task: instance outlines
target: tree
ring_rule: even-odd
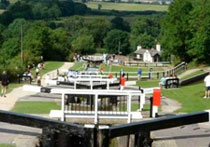
[[[107,35],[105,39],[104,40],[105,47],[107,48],[108,52],[109,53],[116,54],[120,54],[127,55],[130,51],[129,38],[129,34],[127,32],[119,30],[111,30]]]
[[[130,43],[131,41],[132,50],[136,50],[137,45],[141,44],[144,48],[150,48],[155,46],[155,41],[156,43],[158,36],[159,38],[160,30],[160,19],[158,16],[157,18],[151,17],[152,18],[144,17],[138,17],[136,18],[135,18],[134,22],[131,27],[131,36]]]
[[[96,50],[94,48],[94,40],[92,36],[90,35],[83,34],[79,36],[74,40],[73,39],[72,44],[73,52],[78,53],[84,55],[91,54],[95,53]]]
[[[101,4],[98,4],[98,10],[101,10],[102,6]]]
[[[200,63],[205,63],[209,64],[210,60],[210,44],[209,46],[210,40],[210,10],[208,9],[210,5],[210,1],[204,0],[200,0],[202,1],[196,1],[194,4],[195,7],[191,14],[190,27],[189,25],[192,34],[192,38],[189,42],[189,49],[187,52],[191,58]]]
[[[187,53],[189,46],[188,42],[192,39],[192,35],[190,31],[190,26],[189,22],[190,18],[190,15],[193,9],[192,3],[191,0],[184,0],[186,1],[180,0],[175,0],[177,1],[173,1],[171,5],[169,6],[169,10],[163,22],[161,34],[161,43],[164,49],[164,55],[168,57],[168,56],[173,55],[177,56],[181,61],[191,61],[190,57]]]
[[[111,24],[107,19],[101,18],[96,18],[98,19],[94,19],[85,23],[85,25],[89,31],[89,33],[93,36],[94,40],[95,44],[96,42],[96,47],[97,47],[101,48],[103,45],[103,40],[105,37],[107,33],[111,28]]]
[[[118,16],[116,17],[114,17],[111,21],[111,25],[112,23],[111,28],[113,29],[117,29],[125,31],[129,31],[128,32],[130,31],[130,27],[128,23],[125,21],[124,20],[124,19]]]
[[[136,37],[131,36],[132,40],[131,38],[132,42],[131,40],[131,45],[133,49],[136,49],[137,46],[140,45],[143,47],[141,48],[146,48],[150,49],[150,48],[154,47],[155,43],[156,43],[154,37],[150,36],[152,35],[145,34],[141,34]]]

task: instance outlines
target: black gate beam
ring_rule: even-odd
[[[209,115],[210,111],[202,111],[204,112],[200,112],[191,114],[186,114],[175,116],[166,117],[158,118],[152,120],[137,122],[110,127],[108,130],[109,130],[109,137],[112,138],[116,137],[129,135],[131,134],[135,134],[138,132],[149,132],[157,130],[164,129],[181,126],[184,125],[188,125],[197,123],[208,122],[209,120]]]
[[[86,128],[81,125],[74,124],[70,123],[64,122],[59,121],[45,118],[37,116],[33,116],[31,115],[18,113],[7,111],[0,110],[0,122],[2,122],[14,124],[25,126],[33,127],[42,129],[45,128],[53,128],[53,129],[62,131],[68,133],[72,133],[70,134],[75,135],[84,136],[85,134],[85,130]]]

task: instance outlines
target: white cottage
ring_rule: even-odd
[[[134,53],[134,59],[137,60],[145,62],[150,62],[150,63],[154,62],[158,62],[160,61],[161,49],[160,43],[157,43],[156,48],[157,49],[144,49],[140,46],[141,45],[137,46],[137,50]]]

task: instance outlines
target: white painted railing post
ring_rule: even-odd
[[[143,93],[140,97],[140,110],[141,112],[145,103],[145,93]]]
[[[158,106],[152,106],[152,118],[155,118],[157,113],[158,113]]]
[[[128,121],[126,122],[130,123],[131,121],[131,95],[130,92],[127,98],[127,109],[128,117]]]
[[[74,89],[76,89],[76,82],[78,81],[74,80]]]
[[[107,90],[109,90],[109,83],[111,82],[107,81]]]
[[[98,94],[95,94],[95,113],[94,124],[97,124],[98,122]]]
[[[61,121],[65,121],[65,95],[66,94],[62,93],[62,101],[61,105],[62,109],[61,107],[62,111],[62,114]]]
[[[94,81],[90,80],[90,89],[93,90],[93,82]]]

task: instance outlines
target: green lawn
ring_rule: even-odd
[[[85,69],[85,62],[78,62],[74,63],[74,65],[69,69],[73,70],[82,71]]]
[[[7,91],[7,93],[9,93],[15,88],[22,86],[22,84],[16,83],[12,83],[10,84],[9,85]],[[1,85],[0,87],[0,93],[1,91]]]
[[[176,100],[182,104],[182,108],[177,112],[196,112],[198,111],[210,109],[210,99],[205,99],[203,98],[205,89],[204,83],[202,82],[200,82],[189,86],[185,86],[177,89],[172,89],[164,90],[162,91],[164,96],[165,96],[168,98],[170,98]]]
[[[121,69],[125,72],[135,72],[137,75],[137,72],[139,69],[140,68],[142,69],[144,75],[144,72],[148,72],[151,67],[136,67],[125,66],[119,65],[121,66],[115,65],[109,65],[109,66],[105,64],[100,65],[104,67],[104,71],[107,72],[120,72],[121,70]],[[164,71],[164,68],[158,67],[152,67],[154,72],[157,71]]]
[[[136,82],[138,83],[136,85],[141,87],[142,88],[146,88],[155,87],[159,87],[159,82],[161,81],[157,80],[151,80],[141,81],[141,80]]]
[[[15,147],[15,145],[9,144],[0,144],[0,147]]]
[[[43,75],[48,72],[55,70],[61,67],[64,63],[65,62],[53,61],[49,61],[45,62],[45,65],[43,71],[42,69],[40,73],[42,74],[40,75]]]
[[[0,14],[2,14],[5,10],[0,9]]]
[[[105,2],[88,2],[84,4],[88,5],[86,6],[92,9],[98,9],[98,5],[101,4],[102,6],[101,10],[110,10],[127,11],[147,11],[151,10],[156,11],[166,11],[168,10],[168,6],[164,5],[159,5],[143,4],[127,3],[121,3]]]
[[[203,70],[199,70],[197,71],[192,73],[181,78],[181,80],[184,80],[198,75],[205,73]]]
[[[59,106],[54,102],[39,102],[33,101],[27,102],[29,101],[25,102],[21,101],[20,102],[16,102],[15,106],[14,107],[11,111],[20,113],[24,113],[39,114],[49,114],[50,110],[59,110],[61,109],[60,106]]]

